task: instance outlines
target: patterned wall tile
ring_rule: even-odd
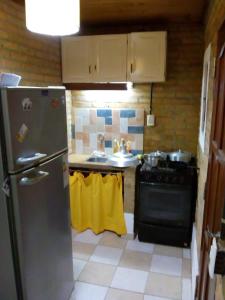
[[[133,153],[138,153],[143,152],[143,143],[144,121],[144,110],[140,109],[106,109],[98,108],[96,109],[92,108],[88,109],[78,108],[73,110],[74,118],[74,123],[71,128],[76,139],[75,144],[75,152],[78,153],[91,154],[94,150],[104,151],[110,155],[113,151],[114,139],[120,141],[121,137],[130,142]],[[101,144],[98,138],[99,134],[104,135],[104,140]]]
[[[120,133],[128,133],[128,118],[121,118],[120,121]]]
[[[105,140],[105,148],[112,148],[112,140]]]
[[[106,117],[105,120],[105,125],[112,125],[112,117]]]
[[[97,109],[97,117],[106,117],[104,118],[108,117],[111,117],[112,115],[112,109]]]
[[[97,148],[97,133],[91,133],[90,136],[90,143],[89,147],[91,148],[92,152],[96,150]]]
[[[128,126],[128,133],[135,134],[143,134],[144,132],[144,126]]]
[[[123,109],[125,110],[120,110],[120,118],[135,118],[136,116],[136,110],[132,109],[134,110],[128,109],[130,110],[126,109]]]

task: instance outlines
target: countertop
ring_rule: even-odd
[[[103,163],[97,162],[88,162],[87,159],[92,155],[80,154],[69,154],[68,158],[69,166],[69,167],[73,168],[81,168],[107,170],[121,170],[121,171],[125,170],[129,168],[137,168],[135,167],[117,167],[109,165],[107,162]]]

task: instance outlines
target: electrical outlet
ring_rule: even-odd
[[[151,127],[155,126],[155,115],[149,114],[147,116],[147,126]]]

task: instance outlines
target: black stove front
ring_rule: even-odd
[[[191,165],[180,163],[167,161],[163,161],[157,168],[148,168],[148,166],[142,165],[138,166],[136,177],[136,189],[135,212],[135,231],[138,235],[139,241],[186,247],[190,246],[190,242],[195,209],[197,178],[196,168]]]

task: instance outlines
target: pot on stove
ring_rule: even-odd
[[[190,152],[184,151],[183,151],[179,149],[180,150],[169,153],[169,157],[171,161],[183,162],[188,163],[189,163],[192,157],[192,154]]]
[[[166,153],[159,151],[155,151],[157,152],[152,152],[148,154],[144,154],[144,159],[145,163],[146,163],[151,167],[157,167],[158,165],[159,160],[163,160],[166,159]]]

